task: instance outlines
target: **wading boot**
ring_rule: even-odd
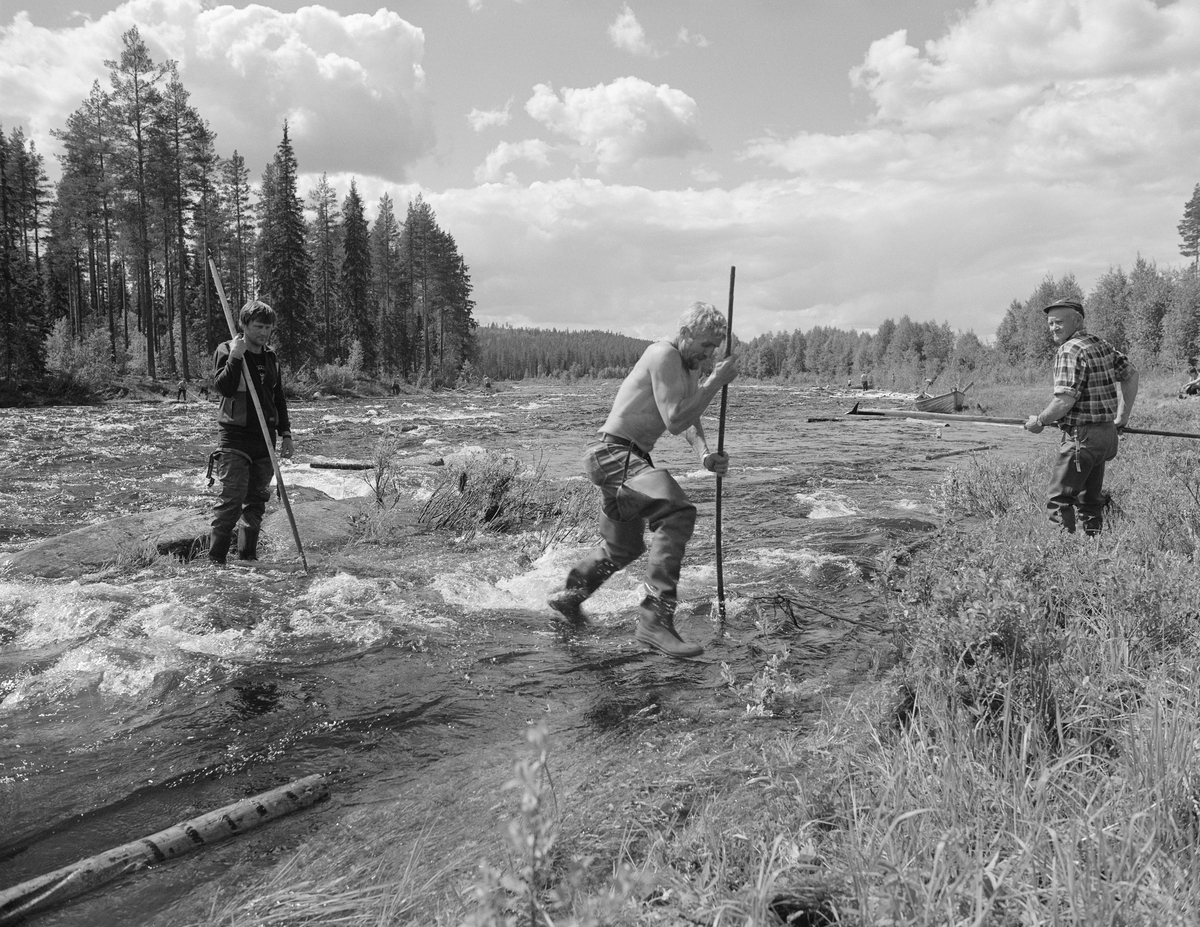
[[[638,641],[671,657],[687,659],[698,656],[704,652],[702,645],[685,642],[674,628],[674,604],[656,596],[647,595],[642,602],[635,637]]]
[[[587,625],[587,618],[582,609],[582,604],[609,578],[619,569],[614,562],[608,559],[604,559],[586,566],[582,565],[572,570],[567,579],[566,588],[552,595],[547,601],[548,605],[576,629],[581,629]]]
[[[257,561],[257,545],[260,529],[256,528],[251,528],[245,525],[239,525],[238,558],[244,561]]]
[[[590,596],[590,592],[584,587],[576,587],[562,590],[553,595],[547,600],[547,604],[575,628],[584,628],[587,623],[587,618],[582,609],[582,604]]]
[[[210,536],[210,544],[208,552],[208,558],[211,563],[220,566],[225,566],[229,549],[231,544],[231,536],[228,532],[222,533],[213,531]]]

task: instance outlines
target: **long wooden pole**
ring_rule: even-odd
[[[938,413],[902,410],[903,409],[881,409],[861,408],[856,404],[846,415],[902,418],[961,423],[965,422],[1012,426],[1023,426],[1028,419],[994,417],[953,413]],[[1119,433],[1185,438],[1190,439],[1200,439],[1200,433],[1193,433],[1139,428],[1126,426]],[[1056,427],[1052,424],[1046,428]]]
[[[15,924],[31,914],[56,905],[129,873],[174,859],[197,849],[241,833],[315,803],[329,795],[329,787],[323,775],[312,775],[188,820],[151,835],[109,850],[4,890],[0,892],[0,925]]]
[[[294,516],[291,508],[281,470],[258,394],[250,375],[249,364],[243,362],[242,371],[246,386],[254,407],[270,457],[280,498],[283,503],[303,569],[308,574],[308,567],[302,544]],[[238,332],[230,306],[226,296],[214,261],[210,256],[208,263],[214,285],[224,312],[231,338],[235,338]]]
[[[722,528],[722,492],[723,478],[718,474],[716,482],[715,538],[717,587],[719,615],[722,623],[726,620],[726,612],[723,573]],[[729,357],[731,353],[733,330],[734,285],[736,268],[731,265],[729,286],[727,330],[725,357]],[[728,383],[722,387],[719,420],[717,453],[723,455],[728,388]]]

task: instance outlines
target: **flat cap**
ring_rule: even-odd
[[[1085,315],[1083,306],[1079,301],[1072,299],[1060,299],[1044,307],[1044,312],[1049,313],[1052,309],[1063,308],[1072,309],[1078,312],[1081,316]]]

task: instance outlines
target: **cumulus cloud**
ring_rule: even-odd
[[[103,59],[120,57],[121,34],[136,24],[155,61],[175,59],[192,103],[218,134],[217,149],[226,154],[236,147],[253,170],[271,159],[285,119],[289,120],[293,144],[304,166],[330,170],[343,169],[400,179],[407,166],[433,148],[432,118],[421,64],[424,45],[423,32],[384,8],[375,13],[343,15],[320,6],[306,6],[290,14],[254,4],[241,9],[193,0],[129,0],[102,16],[59,29],[34,28],[22,14],[0,33],[0,119],[59,129],[96,79],[109,86]]]
[[[692,152],[708,148],[699,133],[699,114],[696,102],[685,93],[665,85],[656,86],[635,77],[626,77],[590,88],[563,88],[560,96],[549,86],[539,83],[524,108],[533,119],[577,143],[576,157],[597,163],[602,172],[647,158],[683,157]]]
[[[516,161],[528,161],[535,165],[544,167],[549,165],[549,155],[553,149],[544,140],[530,139],[515,143],[501,142],[487,157],[484,164],[475,170],[475,181],[481,183],[493,182],[502,179],[508,182],[515,182],[515,174],[504,173],[504,169],[510,164]]]
[[[679,45],[693,45],[700,48],[706,48],[711,44],[702,34],[692,34],[687,27],[681,27],[677,34],[676,43]]]
[[[620,49],[636,56],[651,57],[657,57],[657,52],[647,39],[645,32],[627,3],[614,21],[608,28],[608,35],[615,46]]]
[[[852,177],[888,176],[976,182],[987,174],[1002,182],[1017,180],[1083,182],[1114,185],[1156,183],[1194,170],[1194,153],[1200,145],[1200,4],[1186,1],[1160,7],[1148,0],[1011,0],[978,5],[922,50],[909,45],[904,30],[875,41],[850,76],[854,86],[866,93],[875,108],[866,130],[839,137],[804,132],[790,139],[757,138],[744,154],[817,177],[839,172]]]
[[[476,132],[480,132],[488,128],[507,125],[511,117],[510,111],[512,100],[510,99],[502,109],[485,110],[473,109],[466,115],[469,123]]]

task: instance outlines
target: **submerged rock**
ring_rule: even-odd
[[[326,550],[344,545],[352,539],[354,521],[363,510],[366,501],[361,498],[338,500],[326,498],[307,501],[292,501],[292,511],[304,550]],[[286,510],[277,503],[267,514],[263,523],[263,534],[269,538],[276,550],[290,549],[294,544]]]
[[[64,578],[77,577],[126,560],[134,561],[158,554],[177,552],[184,554],[200,540],[206,545],[210,516],[207,511],[180,507],[123,516],[74,530],[65,534],[39,540],[0,561],[0,568],[10,573],[45,578]]]

